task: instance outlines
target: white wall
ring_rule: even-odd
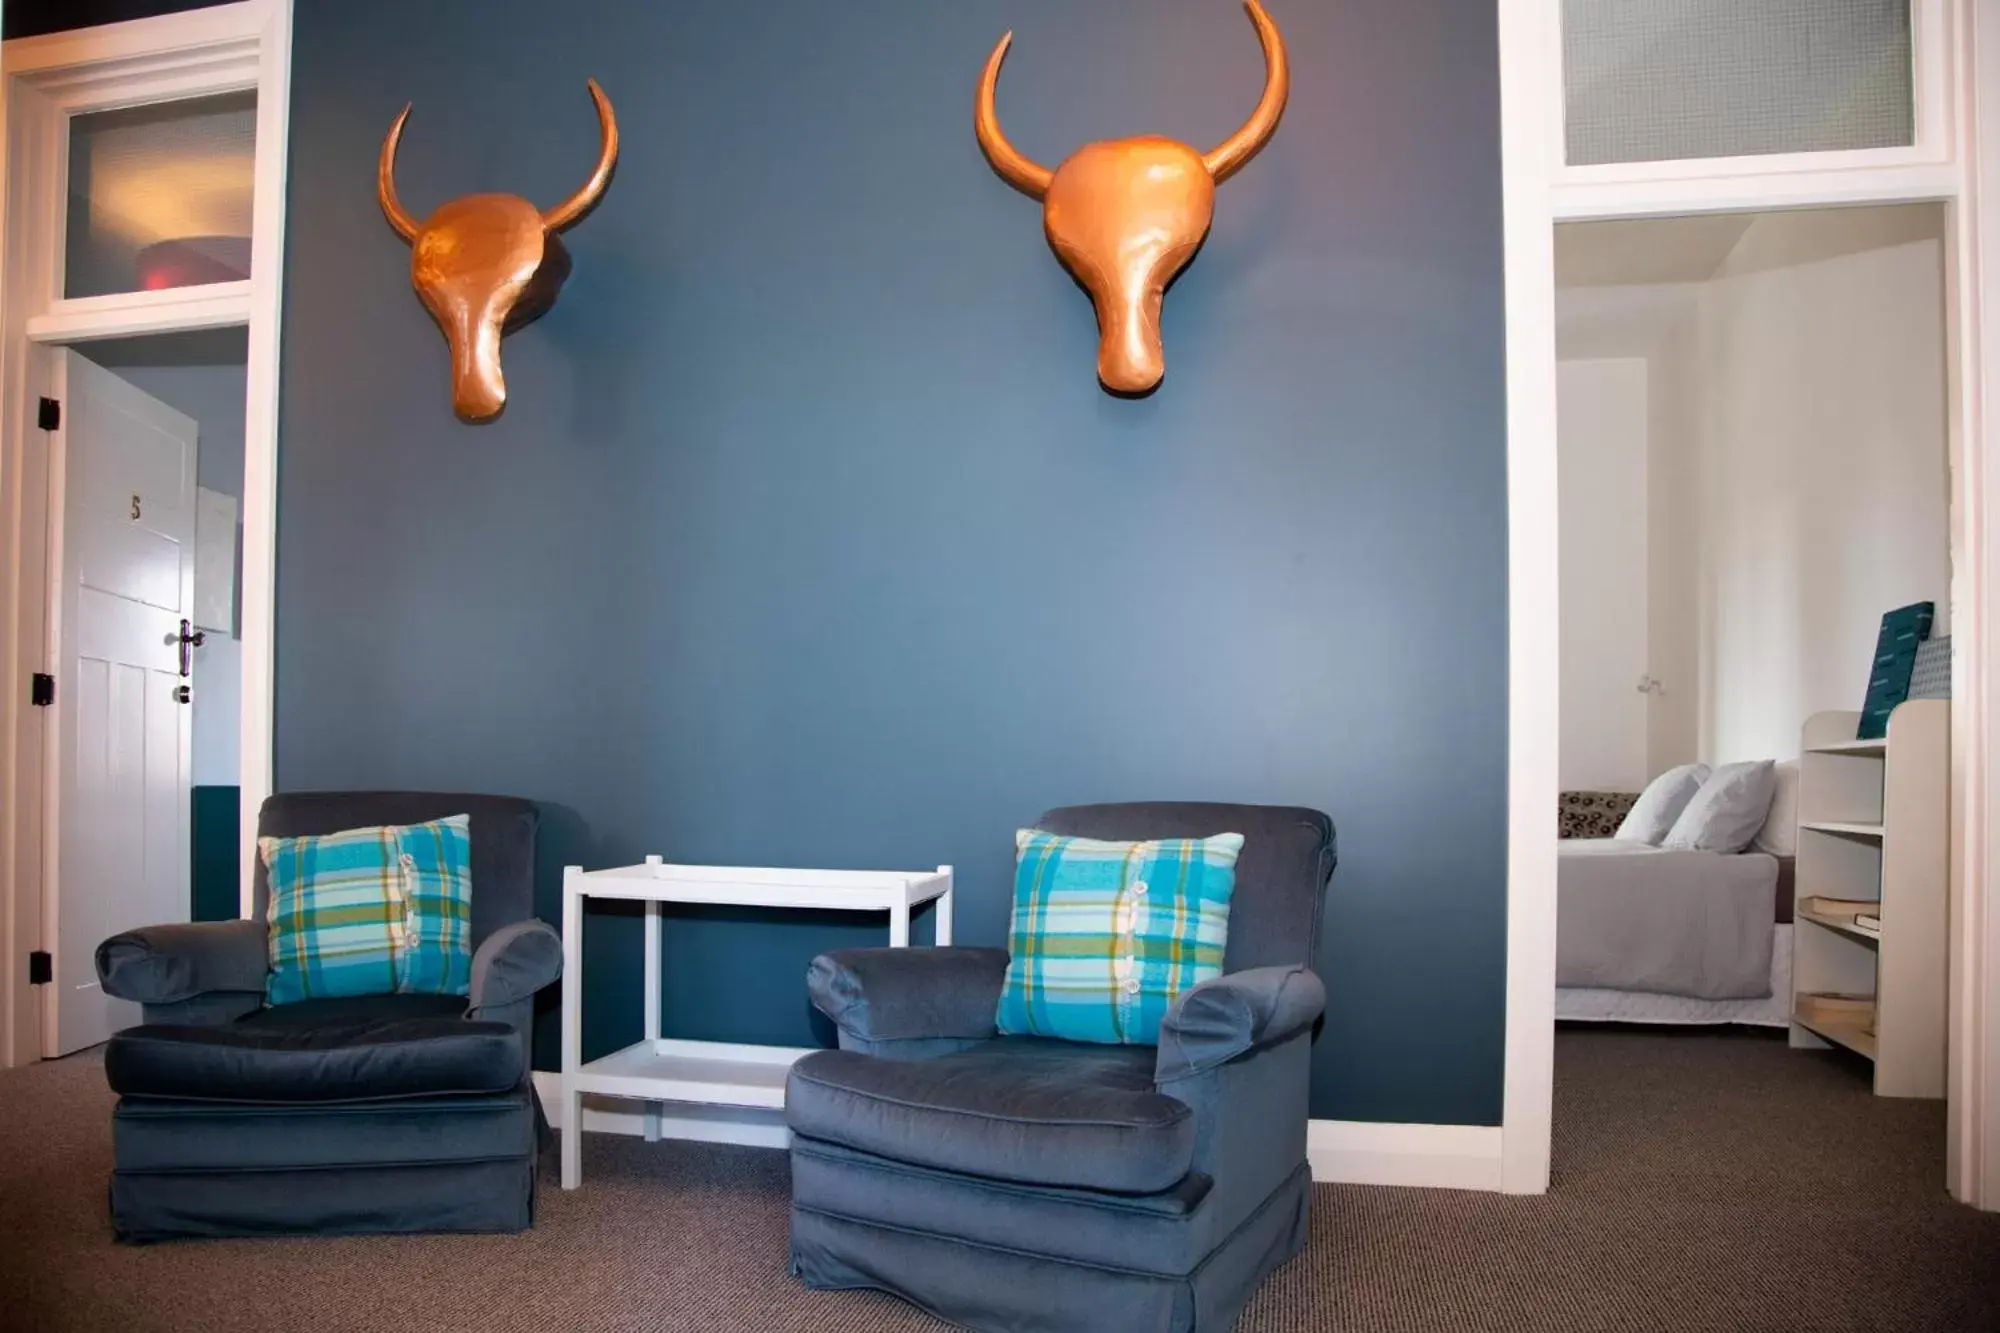
[[[1647,776],[1701,758],[1700,706],[1701,688],[1699,477],[1695,465],[1701,441],[1700,349],[1697,338],[1698,289],[1648,356],[1649,387],[1648,530],[1648,669],[1660,685],[1648,698]]]
[[[1561,602],[1560,664],[1562,685],[1560,781],[1565,790],[1637,790],[1647,778],[1647,704],[1636,684],[1647,669],[1648,601],[1647,496],[1648,366],[1642,357],[1561,361],[1558,366]]]
[[[1646,451],[1643,498],[1625,512],[1645,524],[1645,670],[1664,684],[1646,701],[1645,775],[1688,761],[1794,756],[1803,717],[1818,710],[1859,708],[1881,615],[1910,601],[1934,600],[1944,634],[1949,580],[1940,209],[1916,206],[1771,214],[1755,219],[1704,282],[1578,289],[1565,297],[1573,318],[1565,354],[1579,357],[1594,346],[1645,359]],[[1570,786],[1571,713],[1600,707],[1588,677],[1572,691],[1571,623],[1599,613],[1577,602],[1568,539],[1563,548],[1565,788]],[[1563,523],[1572,522],[1571,400],[1562,398]]]
[[[1912,601],[1933,600],[1943,621],[1949,586],[1941,216],[1934,207],[1772,214],[1755,222],[1702,294],[1695,336],[1700,352],[1701,434],[1698,462],[1699,754],[1711,762],[1796,755],[1802,719],[1817,710],[1860,707],[1882,613]]]

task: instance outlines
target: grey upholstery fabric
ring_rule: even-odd
[[[113,1226],[121,1240],[150,1241],[176,1237],[435,1231],[507,1231],[531,1226],[539,1134],[544,1125],[528,1074],[528,1042],[535,994],[560,974],[559,938],[533,917],[536,809],[529,801],[472,795],[393,792],[284,794],[267,800],[258,825],[262,836],[296,836],[468,814],[471,840],[473,980],[470,996],[400,994],[321,999],[264,1008],[265,930],[260,921],[142,930],[105,942],[98,959],[107,991],[140,993],[149,1025],[117,1034],[106,1051],[107,1076],[121,1096],[114,1118]],[[260,919],[268,903],[268,875],[259,863],[254,890]]]
[[[1334,829],[1328,816],[1310,809],[1201,803],[1146,802],[1065,807],[1043,813],[1035,826],[1051,833],[1111,840],[1142,840],[1198,837],[1221,832],[1241,832],[1246,840],[1237,862],[1224,969],[1226,973],[1288,963],[1312,967],[1316,959],[1323,891],[1336,862]]]
[[[1210,1175],[1215,1182],[1194,1225],[1211,1245],[1218,1244],[1264,1207],[1271,1191],[1305,1163],[1310,1085],[1310,1035],[1306,1031],[1187,1078],[1160,1083],[1160,1091],[1188,1104],[1195,1114],[1196,1138],[1194,1169]]]
[[[532,1226],[536,1162],[531,1153],[484,1160],[270,1170],[113,1172],[110,1195],[114,1233],[121,1242],[140,1243],[186,1238],[446,1232],[483,1233],[520,1231]],[[524,1090],[519,1099],[519,1116],[531,1122],[531,1102]]]
[[[809,1204],[794,1204],[791,1234],[791,1268],[811,1287],[825,1289],[873,1288],[892,1291],[956,1326],[978,1330],[1053,1330],[1095,1333],[1226,1333],[1261,1280],[1302,1249],[1307,1235],[1311,1180],[1303,1162],[1240,1227],[1191,1264],[1153,1271],[1145,1266],[1158,1233],[1123,1218],[1129,1229],[1116,1257],[1103,1262],[1072,1255],[1057,1237],[1077,1233],[1069,1228],[1043,1229],[1036,1241],[1018,1247],[960,1240],[961,1229],[904,1226],[892,1219],[869,1220]],[[965,1200],[964,1215],[987,1222],[1010,1205],[990,1197]],[[1114,1220],[1098,1219],[1097,1226],[1110,1229]]]
[[[142,1004],[141,1009],[143,1022],[150,1024],[193,1025],[212,1025],[228,1023],[254,1013],[262,1007],[266,993],[260,989],[255,991],[208,991],[182,1001],[160,1004]]]
[[[323,1028],[412,1021],[423,1019],[449,1019],[466,1017],[466,1002],[464,997],[416,993],[318,998],[262,1008],[238,1021],[238,1027],[275,1031],[308,1032]]]
[[[1183,992],[1170,1007],[1161,1027],[1155,1076],[1162,1082],[1183,1078],[1218,1066],[1257,1047],[1276,1042],[1308,1030],[1325,1009],[1325,990],[1317,976],[1302,966],[1263,968],[1223,975]]]
[[[1005,1181],[1141,1194],[1172,1190],[1189,1172],[1195,1144],[1195,1117],[1187,1104],[1154,1091],[1147,1050],[1112,1046],[1081,1052],[1064,1043],[1004,1037],[973,1050],[924,1060],[887,1060],[845,1050],[815,1052],[792,1065],[787,1084],[787,1120],[794,1133],[911,1163]]]
[[[809,1000],[837,1026],[842,1048],[898,1058],[925,1058],[967,1048],[996,1035],[996,1013],[1009,957],[1005,949],[956,947],[924,949],[873,948],[835,951],[817,956],[807,970]]]
[[[525,1112],[519,1087],[499,1094],[346,1104],[265,1104],[144,1098],[124,1098],[114,1111],[114,1166],[121,1171],[255,1171],[480,1161],[533,1151],[533,1117]]]
[[[179,1003],[211,991],[264,992],[268,967],[267,929],[261,921],[236,920],[219,922],[166,924],[124,932],[101,942],[96,952],[96,968],[104,991],[114,997],[154,1005]]]
[[[955,961],[899,963],[872,949],[815,961],[813,1002],[837,1018],[841,1051],[817,1053],[796,1064],[787,1102],[793,1135],[792,1267],[810,1287],[881,1287],[973,1330],[1034,1328],[1042,1333],[1205,1333],[1226,1330],[1263,1277],[1299,1250],[1307,1232],[1310,1177],[1305,1160],[1310,1044],[1325,992],[1312,967],[1323,895],[1334,864],[1333,830],[1325,816],[1303,809],[1172,804],[1076,807],[1043,815],[1044,830],[1107,839],[1183,838],[1236,830],[1246,836],[1232,903],[1226,974],[1180,996],[1164,1023],[1158,1050],[1037,1042],[1050,1073],[1001,1085],[987,1080],[1011,1038],[919,1036],[929,1028],[967,1033],[944,1016],[959,1012],[988,1023],[998,995],[998,964],[958,1008],[930,988],[954,985]],[[1180,1178],[1142,1194],[1117,1191],[1148,1176],[1110,1174],[1103,1157],[1133,1163],[1132,1148],[1098,1149],[1095,1138],[1065,1138],[1067,1105],[1040,1093],[1093,1079],[1119,1059],[1121,1096],[1147,1090],[1188,1110],[1195,1137]],[[874,1028],[877,1007],[898,1021]]]
[[[843,1216],[949,1235],[973,1244],[1035,1252],[1059,1237],[1064,1259],[1142,1269],[1163,1274],[1184,1272],[1205,1254],[1206,1237],[1186,1224],[1211,1190],[1211,1179],[1192,1171],[1170,1190],[1139,1195],[998,1181],[954,1171],[922,1167],[818,1140],[795,1139],[792,1168],[794,1190],[812,1198],[844,1200]]]
[[[116,1033],[106,1046],[105,1065],[111,1088],[122,1096],[266,1103],[312,1103],[506,1092],[521,1082],[526,1068],[519,1035],[506,1025],[439,1017],[303,1029],[260,1027],[240,1023],[216,1027],[139,1026]]]
[[[258,822],[259,837],[288,837],[329,834],[356,828],[420,823],[464,813],[470,816],[472,898],[471,941],[475,950],[495,929],[534,917],[534,843],[539,814],[532,802],[515,798],[462,794],[414,792],[304,792],[273,795],[264,804]],[[269,904],[269,873],[259,857],[254,874],[255,916],[262,920]]]
[[[470,1011],[506,1006],[528,998],[560,978],[562,967],[562,938],[551,926],[538,920],[518,921],[494,930],[477,948],[472,959],[470,991],[467,1000]]]

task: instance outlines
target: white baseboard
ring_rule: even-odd
[[[1498,1191],[1502,1189],[1502,1130],[1496,1126],[1377,1123],[1315,1119],[1308,1122],[1307,1153],[1315,1182]]]
[[[1307,1153],[1315,1182],[1500,1191],[1501,1187],[1501,1130],[1497,1127],[1356,1122],[1316,1119],[1308,1122]],[[790,1144],[782,1111],[663,1103],[661,1107],[662,1137],[780,1149]],[[628,1099],[585,1097],[584,1128],[589,1132],[644,1136],[645,1120],[642,1104]],[[563,1128],[559,1075],[537,1070],[534,1082],[553,1127]]]

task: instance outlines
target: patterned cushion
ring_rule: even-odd
[[[275,1005],[316,998],[397,993],[468,994],[470,978],[470,816],[460,815],[421,824],[364,828],[320,836],[258,839],[270,882],[268,1002]]]
[[[999,1032],[1096,1043],[1154,1045],[1167,1008],[1181,992],[1222,973],[1235,864],[1244,841],[1241,834],[1223,833],[1201,838],[1117,843],[1021,829],[1017,834],[1017,870],[1010,940],[1011,955],[996,1018]]]
[[[1559,838],[1607,839],[1615,836],[1638,797],[1636,793],[1591,791],[1565,791],[1560,794],[1559,821]]]

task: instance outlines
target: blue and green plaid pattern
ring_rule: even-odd
[[[313,998],[401,993],[468,994],[470,978],[470,863],[469,816],[459,815],[422,824],[349,830],[331,835],[258,839],[270,882],[268,1002],[275,1005]]]
[[[1169,1005],[1185,990],[1222,973],[1235,864],[1244,839],[1237,833],[1221,833],[1203,838],[1140,842],[1110,842],[1020,829],[1008,968],[996,1019],[999,1032],[1097,1043],[1153,1045]]]

